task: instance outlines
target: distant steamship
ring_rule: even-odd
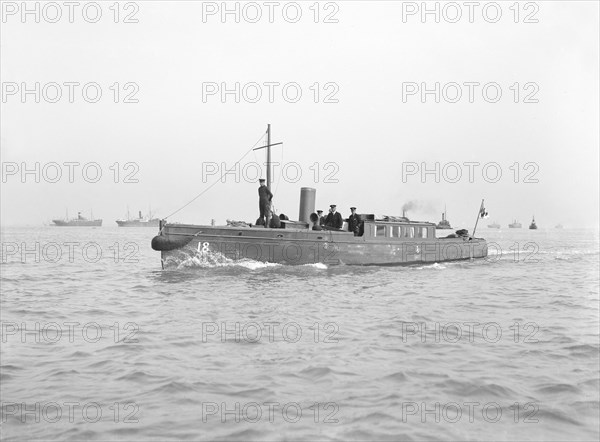
[[[72,219],[68,220],[68,213],[66,218],[63,220],[55,219],[51,221],[57,226],[79,227],[83,226],[84,227],[100,227],[102,224],[102,219],[87,219],[81,215],[81,212],[78,212],[77,218]],[[93,218],[93,213],[91,217]]]
[[[522,224],[516,220],[514,220],[512,224],[511,222],[508,226],[510,228],[522,228]]]
[[[452,229],[452,228],[449,222],[446,217],[446,207],[443,213],[442,212],[442,217],[441,221],[437,224],[436,229],[443,230]]]
[[[538,228],[538,227],[535,221],[535,218],[534,215],[531,223],[529,226],[529,229],[532,230],[537,230]]]
[[[120,219],[115,221],[119,227],[158,227],[160,219],[156,218],[152,218],[150,213],[145,217],[142,216],[142,212],[138,210],[138,218],[130,218],[128,213],[127,219]]]

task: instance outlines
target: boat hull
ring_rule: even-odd
[[[211,256],[234,261],[247,259],[251,260],[289,265],[301,265],[321,263],[328,265],[403,265],[461,260],[476,258],[483,258],[487,256],[487,245],[486,240],[466,237],[450,238],[375,238],[355,237],[352,233],[337,231],[315,231],[303,229],[275,229],[232,227],[220,227],[174,224],[166,224],[152,243],[153,248],[160,251],[163,267],[177,266],[193,257]]]
[[[155,228],[159,227],[159,219],[154,219],[152,220],[145,221],[135,220],[117,220],[116,223],[117,223],[119,227],[155,227]]]
[[[101,227],[102,223],[102,220],[73,220],[69,221],[59,220],[53,220],[54,225],[64,227],[64,226],[71,227]]]

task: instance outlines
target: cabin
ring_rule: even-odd
[[[436,240],[436,224],[434,223],[419,221],[412,221],[405,217],[396,217],[386,216],[381,219],[376,219],[374,215],[370,214],[360,214],[361,221],[360,228],[361,233],[356,239],[360,238],[367,241],[384,242],[389,242],[413,240]],[[325,231],[347,234],[349,237],[352,233],[348,231],[348,223],[345,221],[341,230],[323,230]]]
[[[364,220],[364,232],[363,236],[367,238],[380,239],[387,241],[396,239],[400,241],[404,241],[408,239],[431,240],[435,239],[435,233],[436,225],[432,223],[422,222],[399,222],[379,220]]]

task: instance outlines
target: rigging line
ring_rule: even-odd
[[[284,164],[283,163],[283,148],[284,146],[282,144],[281,149],[281,166],[279,175],[278,180],[275,191],[275,195],[277,193],[281,180],[283,169]]]
[[[256,151],[253,150],[254,157],[256,164],[260,166],[259,160],[258,160],[257,156]],[[263,136],[265,140],[264,144],[266,145],[266,130],[264,134],[263,135]],[[260,171],[262,175],[262,168]]]
[[[188,206],[196,200],[205,193],[207,192],[219,182],[219,178],[217,180],[187,203],[172,213],[162,219],[166,219],[174,215]],[[236,165],[242,161],[256,146],[263,138],[264,134],[261,134],[260,138],[256,142],[238,161],[234,164],[232,168],[226,171],[226,175],[230,171],[234,169]]]

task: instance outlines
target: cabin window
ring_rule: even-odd
[[[410,227],[409,230],[410,233],[409,234],[410,238],[414,238],[415,236],[415,227]]]
[[[374,236],[380,236],[385,237],[385,226],[383,225],[377,225],[376,228],[376,235]]]
[[[424,227],[422,228],[421,229],[421,237],[425,239],[428,237],[428,229]]]
[[[401,233],[400,226],[392,226],[392,236],[397,238],[401,236]]]

